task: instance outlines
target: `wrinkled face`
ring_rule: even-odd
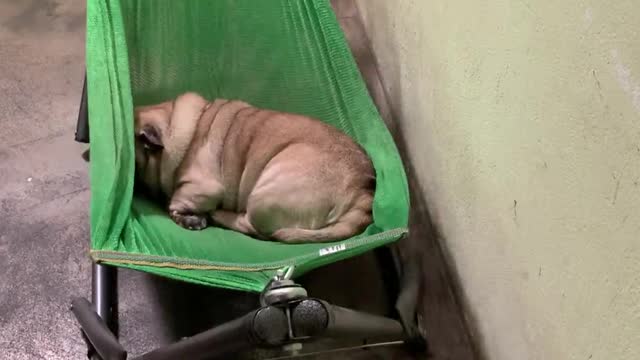
[[[134,116],[135,154],[135,159],[136,181],[142,185],[155,196],[161,196],[160,181],[160,177],[162,157],[164,150],[164,141],[163,134],[167,130],[173,108],[173,102],[169,101],[160,104],[140,107],[136,107]]]

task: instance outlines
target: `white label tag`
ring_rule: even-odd
[[[319,256],[323,256],[336,253],[342,251],[346,249],[346,244],[340,244],[336,245],[325,248],[319,250]]]

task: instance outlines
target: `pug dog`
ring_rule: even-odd
[[[272,240],[290,243],[328,242],[342,240],[361,233],[372,221],[372,205],[375,188],[375,172],[371,161],[363,149],[348,136],[337,129],[316,119],[301,115],[257,108],[241,100],[216,99],[211,102],[194,92],[187,92],[172,100],[153,105],[142,106],[135,108],[135,157],[137,181],[153,194],[167,200],[169,216],[179,225],[190,230],[200,230],[212,223],[263,240]]]

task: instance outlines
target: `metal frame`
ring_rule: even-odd
[[[381,340],[403,342],[416,352],[426,352],[426,342],[416,325],[415,308],[408,308],[395,301],[400,298],[402,289],[397,286],[402,278],[402,268],[391,247],[382,247],[375,250],[378,260],[385,271],[387,290],[396,304],[386,317],[369,314],[333,305],[325,301],[307,296],[306,290],[290,279],[293,268],[280,271],[265,288],[260,297],[261,307],[238,318],[167,346],[152,350],[132,360],[208,359],[258,347],[272,348],[281,347],[295,353],[300,349],[303,343],[319,338],[349,338],[370,341]],[[92,266],[92,288],[91,303],[83,298],[73,298],[71,309],[79,324],[88,347],[88,358],[98,360],[126,360],[128,355],[118,340],[117,268],[95,262]],[[85,75],[75,137],[78,142],[89,143],[89,132],[86,73]]]

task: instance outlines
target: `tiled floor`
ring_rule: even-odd
[[[84,68],[85,0],[36,0],[22,1],[0,0],[0,113],[0,215],[0,355],[2,359],[42,359],[53,360],[83,359],[85,347],[68,307],[71,296],[89,296],[90,264],[87,254],[89,192],[87,166],[80,157],[86,146],[72,142]],[[252,309],[257,302],[254,296],[183,284],[132,271],[120,271],[120,325],[123,344],[131,353],[136,354],[206,328],[212,324]],[[321,269],[308,276],[305,281],[312,294],[341,305],[381,313],[387,306],[375,261],[370,254]],[[357,31],[356,10],[349,0],[335,1],[341,21],[364,73],[374,72],[373,61],[363,44],[364,36]],[[385,350],[377,350],[328,355],[317,359],[405,359],[406,355]],[[378,77],[366,76],[374,97],[382,96]],[[337,278],[342,283],[338,289],[334,285]]]

